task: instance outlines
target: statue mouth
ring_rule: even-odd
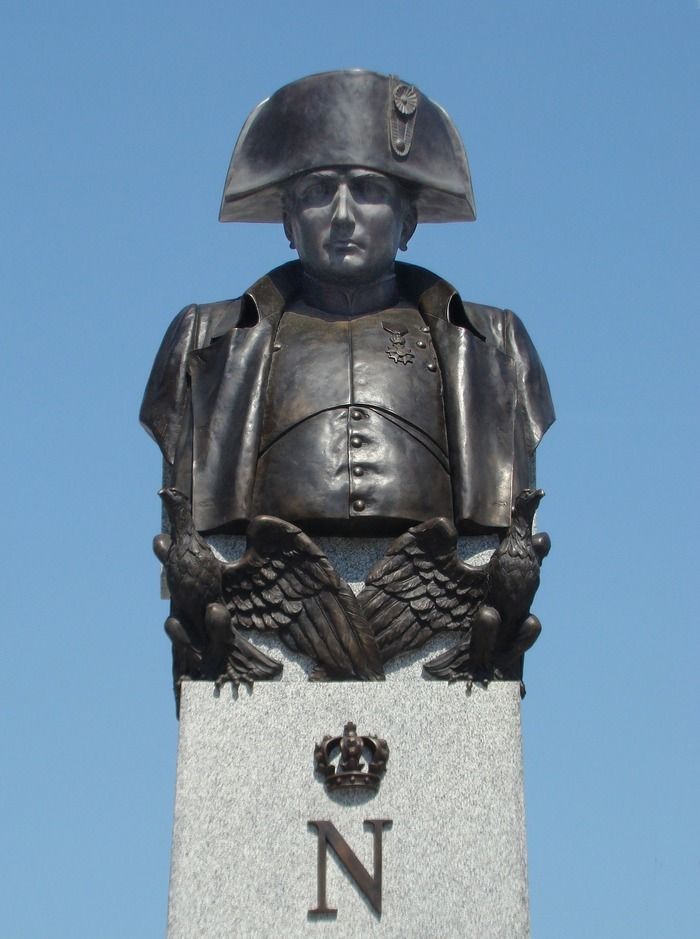
[[[329,250],[332,252],[353,252],[362,250],[362,246],[355,241],[350,239],[339,239],[332,239],[329,243]]]

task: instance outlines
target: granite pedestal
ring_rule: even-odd
[[[465,686],[410,678],[410,668],[381,683],[312,683],[290,680],[256,684],[252,690],[225,688],[218,695],[210,683],[190,682],[183,686],[167,939],[231,939],[235,937],[368,936],[432,939],[520,939],[529,935],[519,695],[516,683],[495,683],[467,694]],[[390,748],[387,772],[376,795],[362,792],[329,795],[313,766],[314,745],[325,735],[338,735],[347,721],[355,721],[359,733],[386,738]],[[317,833],[308,821],[330,820],[372,877],[376,872],[373,865],[373,834],[365,819],[391,819],[383,834],[382,912],[379,916],[329,849],[327,861],[327,901],[338,913],[321,915],[308,912],[317,906]]]

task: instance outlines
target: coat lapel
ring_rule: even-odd
[[[248,310],[243,312],[252,322],[250,326],[235,327],[208,347],[191,353],[189,359],[192,393],[193,427],[193,468],[192,500],[195,525],[199,531],[211,531],[226,525],[244,525],[249,516],[257,462],[272,344],[283,309],[283,297],[271,294],[267,299],[271,308],[263,316],[252,292],[247,296]],[[254,304],[257,311],[257,322],[250,304]]]
[[[431,334],[441,368],[452,479],[455,522],[459,528],[467,522],[488,528],[506,526],[510,520],[516,391],[514,361],[511,357],[485,342],[466,329],[453,326],[444,319],[434,318],[429,321]]]
[[[514,439],[517,392],[515,363],[513,358],[494,345],[487,342],[467,316],[459,295],[446,281],[436,278],[419,297],[419,307],[428,325],[441,369],[453,492],[455,522],[458,527],[502,528],[509,525],[513,484]]]

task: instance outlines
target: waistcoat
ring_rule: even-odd
[[[329,318],[307,307],[284,313],[278,324],[266,390],[260,450],[256,467],[253,512],[281,516],[311,531],[361,532],[365,520],[381,516],[401,530],[408,524],[453,512],[441,374],[428,329],[418,309],[409,305],[349,318]]]

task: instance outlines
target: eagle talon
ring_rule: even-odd
[[[241,679],[233,669],[227,667],[227,670],[216,678],[215,682],[215,686],[219,691],[227,684],[231,684],[238,688],[241,682]]]
[[[462,681],[466,684],[468,695],[472,690],[475,683],[486,689],[490,682],[495,679],[495,674],[490,672],[486,673],[482,671],[466,671],[454,672],[449,676],[448,680],[449,684]]]
[[[487,689],[491,680],[492,680],[491,676],[480,676],[469,674],[455,676],[451,681],[463,680],[465,682],[466,692],[468,696],[472,694],[475,684],[480,685],[483,689]]]

